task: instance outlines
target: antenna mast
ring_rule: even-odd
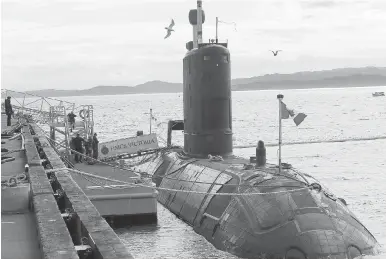
[[[215,39],[217,44],[218,42],[218,17],[216,17],[216,38]]]
[[[201,44],[202,44],[202,0],[197,0],[197,41],[198,45]]]

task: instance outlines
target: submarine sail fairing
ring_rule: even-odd
[[[202,8],[202,1],[197,1],[197,9],[190,11],[189,18],[194,34],[193,41],[187,43],[187,53],[183,60],[183,73],[184,80],[183,93],[184,121],[169,123],[169,131],[184,129],[184,148],[171,148],[159,154],[153,161],[140,165],[136,169],[150,173],[157,187],[163,187],[159,191],[158,201],[180,218],[193,227],[196,232],[202,235],[217,248],[244,258],[315,259],[319,258],[352,259],[363,254],[369,255],[378,253],[379,245],[374,237],[347,207],[343,199],[337,198],[324,186],[310,175],[302,173],[288,165],[279,172],[277,165],[265,163],[265,157],[261,157],[262,142],[260,141],[255,161],[233,156],[232,149],[231,68],[230,54],[226,43],[202,43],[202,24],[205,18]]]

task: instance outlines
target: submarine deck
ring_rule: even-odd
[[[308,179],[306,178],[311,178],[316,181],[313,177],[307,174],[296,171],[291,165],[282,162],[282,167],[280,172],[278,165],[268,163],[263,166],[257,167],[247,159],[242,157],[234,156],[234,155],[222,158],[222,160],[217,160],[214,158],[211,159],[207,158],[193,158],[185,155],[182,151],[182,149],[174,149],[173,151],[178,153],[178,158],[182,160],[188,160],[188,163],[195,163],[199,164],[203,166],[209,167],[215,170],[221,171],[233,177],[239,177],[240,180],[247,180],[251,178],[257,174],[262,173],[268,175],[272,175],[281,176],[294,180],[292,181],[300,182],[305,184],[309,184]]]

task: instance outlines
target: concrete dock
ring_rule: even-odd
[[[114,182],[99,179],[75,173],[70,170],[71,177],[82,190],[98,211],[102,217],[106,218],[109,224],[114,227],[151,223],[157,222],[157,196],[158,192],[152,188],[153,183],[142,183],[143,186],[123,187],[125,188],[115,187],[105,188],[102,186],[121,185],[123,182],[135,185],[136,181],[140,180],[138,175],[127,169],[121,168],[117,165],[113,167],[110,165],[99,162],[91,164],[84,163],[76,163],[72,157],[71,162],[73,163],[76,170],[87,173],[95,176],[113,180],[122,181],[121,184]],[[65,165],[54,150],[51,148],[47,151],[50,157],[55,157],[55,160],[50,159],[51,165],[55,168],[65,168]],[[41,146],[51,146],[46,137],[39,137],[39,142]],[[42,129],[32,124],[32,128],[35,133],[40,136],[44,136]]]
[[[131,254],[127,250],[121,241],[76,182],[71,177],[64,164],[53,149],[45,143],[46,138],[42,135],[35,132],[32,124],[23,123],[19,126],[21,135],[14,134],[7,136],[2,136],[2,165],[1,169],[2,189],[2,249],[1,258],[8,259],[18,259],[34,258],[57,259],[63,258],[74,259],[93,258],[97,259],[132,258]],[[9,128],[6,124],[6,117],[3,113],[1,118],[2,126],[2,133]],[[12,126],[19,122],[13,119]],[[54,171],[60,168],[60,172]],[[6,163],[4,157],[8,158]],[[11,136],[16,136],[13,140]]]
[[[118,158],[119,152],[104,154],[100,149],[99,156],[103,159],[109,158],[109,166],[98,161],[93,161],[92,165],[86,162],[75,164],[72,144],[73,138],[78,135],[86,141],[94,134],[94,114],[92,105],[82,105],[75,107],[75,103],[52,98],[5,90],[3,95],[13,98],[12,108],[16,116],[21,116],[31,122],[37,121],[43,123],[45,127],[49,126],[49,130],[43,130],[40,125],[30,123],[31,129],[37,136],[37,148],[39,153],[43,146],[47,154],[51,169],[60,169],[59,175],[68,174],[82,190],[98,211],[102,217],[106,218],[112,227],[117,226],[157,222],[157,197],[158,193],[153,187],[153,183],[147,179],[141,179],[140,175],[133,173],[122,165],[116,166],[110,164]],[[74,112],[80,116],[73,126],[68,120],[68,112]],[[117,181],[127,186],[116,186]],[[20,94],[24,95],[22,100],[18,101]],[[129,150],[121,150],[123,154]],[[101,181],[101,177],[108,180]],[[69,170],[60,170],[68,167]],[[85,174],[76,174],[81,171]],[[45,160],[42,165],[46,166]],[[99,143],[101,148],[103,143]],[[88,173],[88,178],[84,175]],[[25,102],[26,98],[30,101]]]
[[[1,202],[2,206],[1,223],[1,258],[9,259],[20,258],[28,258],[35,259],[42,258],[39,248],[39,243],[37,237],[37,232],[34,213],[30,209],[29,197],[30,187],[29,183],[21,183],[17,186],[4,189],[2,184]],[[5,156],[15,158],[15,160],[7,162],[1,165],[1,180],[8,182],[9,178],[24,172],[24,167],[27,162],[27,159],[23,151],[18,151]],[[21,139],[10,140],[2,138],[2,143],[1,148],[9,151],[14,150],[20,150],[22,145]],[[2,130],[6,128],[6,118],[2,116],[1,122],[2,124]]]

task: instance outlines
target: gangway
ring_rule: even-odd
[[[28,93],[4,89],[2,89],[1,96],[4,101],[7,96],[12,97],[11,102],[14,113],[18,115],[18,117],[23,117],[33,121],[41,126],[45,130],[50,132],[50,137],[49,141],[54,149],[66,158],[70,158],[70,152],[69,152],[71,139],[76,136],[77,133],[86,140],[94,134],[93,109],[93,105],[82,105],[76,106],[75,103],[54,98],[46,97]],[[72,112],[78,116],[73,129],[68,121],[68,113]],[[4,102],[2,102],[2,112],[4,109]]]

